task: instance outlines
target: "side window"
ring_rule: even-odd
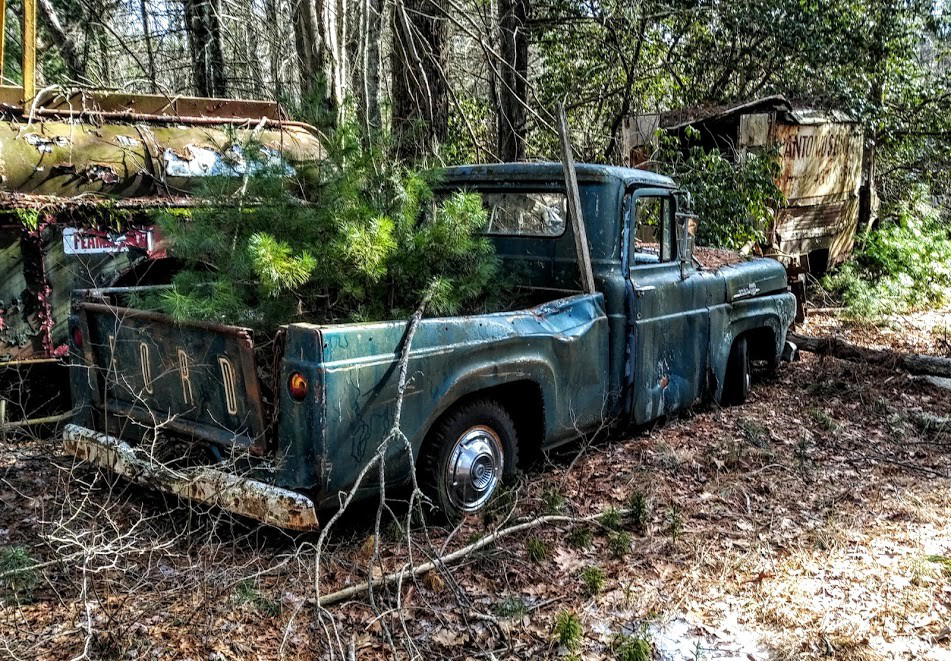
[[[565,232],[567,213],[566,194],[557,192],[482,192],[483,201],[488,213],[488,222],[485,233],[494,235],[552,237],[560,236]]]
[[[669,196],[643,196],[636,199],[635,212],[633,220],[634,230],[631,234],[631,243],[629,253],[632,265],[673,261],[676,255],[673,199]]]

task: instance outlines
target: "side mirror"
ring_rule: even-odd
[[[688,265],[692,260],[693,250],[698,220],[698,215],[691,213],[677,213],[676,218],[681,230],[681,236],[678,242],[681,275],[682,281],[687,278],[686,270]]]

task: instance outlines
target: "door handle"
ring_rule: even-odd
[[[654,286],[643,286],[639,287],[634,285],[634,291],[636,295],[640,296],[647,292],[655,290],[657,288]]]

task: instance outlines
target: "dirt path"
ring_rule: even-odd
[[[624,440],[577,446],[526,474],[491,515],[470,520],[452,534],[436,529],[413,535],[413,559],[424,561],[428,550],[457,548],[499,526],[548,512],[585,515],[623,507],[641,508],[644,514],[604,526],[543,528],[507,539],[443,573],[435,572],[373,597],[344,603],[321,613],[314,605],[316,535],[291,536],[230,521],[219,513],[207,513],[71,466],[48,442],[24,441],[0,445],[0,576],[15,563],[66,560],[2,580],[2,656],[63,658],[87,652],[90,658],[268,658],[341,652],[362,659],[417,654],[422,658],[545,658],[567,654],[552,632],[556,621],[574,613],[582,629],[575,652],[581,658],[637,658],[637,639],[649,639],[668,658],[731,658],[948,659],[951,647],[951,433],[919,427],[915,412],[949,415],[951,394],[896,372],[806,356],[755,385],[749,404],[728,410],[705,409]],[[373,552],[373,507],[363,507],[333,539],[321,562],[320,587],[324,592],[366,579]],[[406,537],[386,518],[375,575],[408,559]],[[812,319],[807,330],[838,328],[822,319]],[[914,346],[940,346],[932,336]]]

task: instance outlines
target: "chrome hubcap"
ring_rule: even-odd
[[[450,452],[446,480],[449,498],[453,505],[461,511],[471,512],[477,510],[486,504],[491,497],[500,482],[504,466],[504,461],[501,441],[495,431],[485,426],[474,426],[461,435]]]

